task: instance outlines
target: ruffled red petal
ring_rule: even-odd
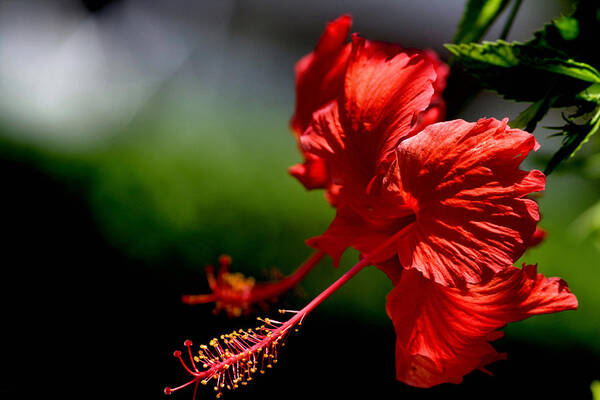
[[[373,124],[374,119],[379,119],[385,129],[379,132],[375,141],[365,148],[365,152],[377,152],[377,146],[385,146],[379,152],[384,158],[393,158],[392,151],[399,140],[417,132],[429,124],[442,120],[445,116],[445,106],[441,93],[445,87],[449,69],[432,50],[404,49],[398,45],[367,41],[354,35],[352,44],[346,42],[352,20],[350,16],[345,15],[328,24],[314,51],[296,63],[296,108],[290,124],[298,139],[310,124],[314,113],[335,99],[344,97],[342,103],[346,108],[342,113],[342,117],[365,130],[362,134],[363,138],[378,127]],[[332,178],[326,175],[330,171],[325,162],[316,162],[318,156],[301,148],[305,159],[304,163],[291,167],[289,171],[308,189],[327,188],[327,199],[335,206],[338,200],[335,192],[340,188],[332,185]],[[405,71],[396,75],[397,68],[402,68],[404,63],[417,64],[420,59],[422,66],[431,65],[434,70],[419,78]],[[364,154],[362,160],[371,162],[365,169],[370,170],[381,160],[374,160],[375,154]],[[423,92],[419,79],[429,79],[434,85]],[[408,85],[409,80],[414,80],[415,85]],[[368,108],[360,109],[368,103]]]
[[[433,95],[433,83],[436,79],[435,70],[430,62],[423,56],[418,54],[410,55],[404,52],[400,46],[377,42],[370,42],[354,34],[352,38],[352,53],[349,60],[344,83],[344,97],[342,101],[342,123],[344,127],[346,158],[359,162],[374,173],[381,162],[392,160],[394,150],[401,140],[416,132],[412,132],[417,116],[429,106]]]
[[[413,132],[419,132],[429,125],[435,123],[444,121],[446,116],[446,105],[442,95],[443,92],[446,87],[447,79],[451,70],[448,65],[442,62],[434,51],[429,49],[424,50],[414,49],[407,49],[408,54],[422,54],[431,63],[435,70],[436,74],[436,79],[433,84],[434,93],[431,100],[429,107],[420,114],[416,125]]]
[[[411,135],[419,113],[428,108],[433,91],[432,84],[436,77],[433,66],[422,56],[409,56],[398,46],[376,42],[369,42],[355,35],[352,42],[352,53],[348,62],[344,86],[344,97],[338,101],[333,101],[313,114],[313,120],[301,138],[303,151],[324,159],[329,169],[330,176],[333,182],[343,187],[343,191],[351,197],[359,197],[366,192],[369,184],[379,174],[385,174],[389,162],[395,157],[394,150],[401,140]]]
[[[343,88],[343,80],[347,62],[350,52],[350,44],[346,43],[352,21],[350,16],[344,15],[328,24],[313,52],[305,56],[297,62],[295,67],[296,83],[296,108],[290,123],[293,131],[298,139],[309,124],[314,112],[340,95]],[[305,161],[290,168],[289,173],[296,178],[308,189],[327,188],[330,181],[325,163],[316,156],[303,152]],[[334,196],[330,193],[328,197],[330,201],[334,201]]]
[[[338,96],[342,92],[344,74],[350,50],[350,44],[346,43],[352,22],[352,17],[344,15],[329,23],[322,35],[314,51],[300,59],[295,65],[296,85],[296,109],[291,121],[291,126],[297,135],[301,135],[309,124],[314,112]]]
[[[511,267],[496,275],[486,284],[470,285],[464,290],[437,285],[414,270],[404,271],[395,287],[387,296],[387,312],[393,323],[397,335],[396,348],[397,379],[410,385],[425,388],[444,383],[460,383],[464,375],[489,363],[505,357],[491,346],[489,342],[503,336],[499,329],[507,323],[521,320],[534,315],[577,309],[577,299],[569,290],[565,282],[557,278],[547,278],[536,272],[536,266],[528,265],[520,269]]]
[[[418,270],[427,278],[446,286],[462,286],[466,283],[479,283],[488,275],[509,268],[524,252],[539,220],[538,207],[534,201],[524,197],[529,193],[544,190],[546,177],[539,171],[521,171],[518,164],[538,145],[534,137],[527,132],[508,128],[505,120],[483,119],[474,124],[459,120],[431,125],[417,135],[403,141],[398,147],[396,184],[404,193],[405,202],[412,207],[416,215],[411,234],[397,245],[399,260],[405,268]]]

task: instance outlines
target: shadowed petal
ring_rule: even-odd
[[[342,93],[344,74],[350,52],[350,44],[346,43],[352,21],[350,16],[344,15],[328,24],[319,41],[314,51],[300,59],[295,65],[296,87],[296,105],[294,114],[290,122],[293,131],[298,140],[300,136],[308,126],[312,118],[312,114],[320,108],[330,102]],[[327,188],[329,184],[329,178],[324,161],[313,155],[305,153],[301,148],[305,159],[304,163],[295,165],[289,169],[289,173],[296,178],[308,189]]]
[[[426,279],[414,270],[404,271],[395,287],[387,296],[387,312],[393,323],[397,335],[396,352],[397,379],[410,385],[420,387],[429,387],[443,383],[460,383],[464,375],[475,369],[481,369],[490,362],[505,358],[504,354],[498,353],[488,342],[503,336],[499,329],[507,323],[522,320],[534,315],[577,309],[577,300],[563,280],[556,278],[546,278],[537,272],[536,266],[528,265],[520,269],[511,267],[496,275],[486,284],[468,285],[465,290],[445,287]]]

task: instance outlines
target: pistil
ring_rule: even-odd
[[[351,279],[366,266],[372,264],[372,259],[395,243],[405,232],[401,230],[364,257],[355,265],[303,308],[297,312],[288,310],[279,310],[283,313],[292,312],[293,316],[286,321],[282,322],[267,318],[258,318],[264,324],[254,329],[236,331],[211,340],[209,346],[201,345],[197,356],[192,357],[191,346],[191,341],[184,342],[190,356],[191,368],[184,362],[180,351],[175,351],[174,356],[179,359],[192,379],[179,387],[173,388],[168,387],[163,391],[168,395],[187,386],[194,384],[194,398],[199,382],[205,385],[212,380],[216,381],[214,389],[217,393],[217,398],[221,398],[223,389],[238,389],[238,384],[245,385],[252,380],[256,372],[265,373],[265,368],[271,368],[276,363],[279,350],[294,327],[301,325],[305,317],[321,303]],[[196,366],[202,362],[203,371],[199,371]]]

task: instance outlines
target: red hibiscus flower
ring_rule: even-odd
[[[184,342],[189,358],[186,362],[180,350],[174,353],[191,378],[177,388],[165,387],[166,394],[194,385],[194,396],[199,384],[212,384],[219,398],[226,387],[230,391],[250,382],[255,374],[273,367],[288,335],[300,327],[306,316],[365,267],[374,264],[390,277],[395,288],[388,294],[386,309],[396,331],[397,379],[412,386],[429,387],[447,382],[460,383],[464,375],[503,357],[489,343],[502,336],[501,326],[533,315],[577,309],[577,300],[562,280],[537,274],[536,266],[513,267],[513,263],[544,234],[535,230],[539,219],[538,206],[528,195],[545,188],[545,176],[539,171],[519,170],[522,160],[539,145],[530,133],[507,127],[507,120],[482,119],[472,124],[461,120],[433,123],[444,117],[445,107],[441,96],[448,70],[433,53],[404,49],[396,45],[368,41],[353,34],[351,43],[346,45],[351,19],[346,15],[329,24],[314,51],[296,64],[297,104],[291,123],[306,160],[289,171],[308,188],[324,187],[338,212],[326,233],[307,242],[319,250],[288,279],[260,285],[240,275],[228,273],[229,259],[224,258],[217,278],[209,268],[210,295],[186,296],[187,303],[215,302],[231,314],[238,314],[291,288],[328,252],[336,263],[349,246],[361,251],[361,260],[300,310],[279,310],[283,314],[294,315],[285,321],[258,318],[262,324],[256,329],[240,330],[213,339],[194,356],[190,341]]]
[[[385,176],[375,177],[365,195],[362,207],[352,205],[339,207],[336,217],[329,228],[322,236],[309,240],[308,244],[330,254],[336,261],[346,248],[352,246],[364,253],[370,252],[374,244],[394,235],[398,238],[397,243],[375,260],[378,264],[396,256],[404,268],[418,270],[424,277],[446,286],[462,286],[481,282],[493,274],[509,268],[525,251],[534,232],[539,217],[537,203],[526,197],[529,193],[544,190],[545,177],[539,170],[525,171],[519,169],[519,165],[529,152],[538,146],[533,136],[527,132],[508,128],[505,120],[483,119],[474,124],[459,120],[431,125],[418,134],[401,142],[396,153],[396,159]],[[345,162],[355,133],[343,129],[340,125],[314,123],[311,140],[316,143],[327,143],[331,136],[340,138],[337,147],[330,152],[320,151],[330,165]]]
[[[396,348],[396,375],[398,380],[417,387],[429,387],[443,383],[460,383],[464,375],[475,369],[485,370],[484,366],[494,361],[505,358],[505,354],[497,352],[488,342],[504,336],[499,329],[509,322],[519,321],[534,315],[577,309],[577,300],[560,278],[547,278],[537,273],[534,265],[524,265],[522,269],[511,267],[496,275],[484,285],[468,285],[465,290],[445,287],[434,283],[415,271],[405,271],[394,288],[387,296],[387,312],[393,323],[397,335]]]
[[[440,93],[444,90],[449,69],[446,64],[442,63],[432,50],[403,49],[401,46],[355,38],[352,45],[346,42],[352,20],[349,16],[345,15],[328,24],[314,51],[301,59],[296,65],[296,109],[291,121],[291,126],[298,140],[310,124],[314,113],[331,102],[343,96],[347,88],[355,88],[361,79],[360,72],[368,70],[357,65],[357,43],[370,50],[362,52],[363,59],[369,52],[380,62],[377,66],[372,63],[363,67],[374,67],[371,73],[378,73],[377,68],[387,69],[389,66],[385,59],[392,59],[401,53],[410,57],[414,56],[425,60],[433,66],[435,74],[430,76],[433,83],[434,92],[419,110],[411,110],[419,112],[410,123],[419,125],[419,130],[429,124],[442,120],[445,116],[445,104]],[[301,182],[307,189],[328,188],[328,198],[334,206],[338,187],[331,179],[327,163],[320,156],[302,150],[305,161],[290,168],[289,172]],[[354,72],[347,72],[349,61],[353,54],[353,60],[350,64],[354,68]],[[368,91],[362,96],[369,96]],[[370,88],[375,89],[374,85]]]

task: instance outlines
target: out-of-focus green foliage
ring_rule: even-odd
[[[458,44],[462,43],[477,42],[484,36],[494,22],[510,2],[510,0],[469,0],[465,7],[465,11],[458,27],[454,40],[454,42]]]
[[[551,107],[576,107],[578,112],[566,119],[566,125],[560,127],[557,136],[563,136],[562,145],[549,162],[546,168],[546,173],[550,173],[562,162],[576,153],[579,149],[598,129],[598,108],[600,104],[598,89],[600,81],[598,52],[592,50],[589,45],[594,42],[600,33],[600,3],[584,0],[579,2],[573,14],[555,19],[536,32],[531,40],[524,43],[514,42],[510,43],[500,40],[495,42],[450,44],[445,45],[458,62],[486,88],[497,92],[507,99],[534,103],[521,114],[510,126],[533,130]]]
[[[585,211],[573,222],[572,227],[573,232],[581,238],[590,237],[600,251],[600,202],[598,202]]]
[[[590,388],[592,392],[593,400],[600,400],[600,381],[593,381],[590,386]]]

